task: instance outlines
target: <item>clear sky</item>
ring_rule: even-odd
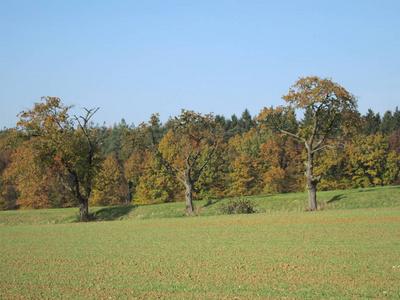
[[[20,110],[29,109],[44,96],[60,97],[64,104],[73,104],[77,107],[101,107],[94,119],[95,123],[111,125],[124,118],[128,124],[138,124],[149,119],[151,113],[160,113],[163,123],[171,116],[177,116],[182,108],[204,113],[212,112],[229,117],[233,114],[240,115],[246,107],[254,117],[262,108],[284,104],[281,98],[300,77],[312,75],[331,78],[358,97],[359,109],[362,114],[369,108],[382,114],[387,110],[394,110],[400,103],[400,0],[291,0],[199,0],[195,1],[159,0],[104,1],[100,0],[0,0],[0,128],[15,126]]]

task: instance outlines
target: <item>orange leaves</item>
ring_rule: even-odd
[[[281,97],[286,101],[297,109],[313,108],[314,110],[333,106],[337,109],[343,109],[352,107],[355,108],[356,104],[355,98],[342,87],[336,83],[335,83],[329,78],[321,78],[315,76],[305,77],[299,79],[289,90],[289,94]]]
[[[205,115],[191,111],[182,110],[181,115],[170,121],[167,126],[171,128],[161,141],[158,147],[158,151],[165,167],[181,181],[189,180],[193,183],[197,181],[204,168],[208,163],[215,152],[220,146],[222,142],[223,130],[219,124],[215,122],[213,114]]]
[[[270,128],[297,139],[304,143],[307,153],[306,171],[305,175],[307,182],[307,187],[309,194],[309,210],[315,210],[317,206],[316,199],[316,187],[321,179],[321,174],[314,175],[314,168],[315,164],[314,159],[315,153],[329,146],[326,142],[333,137],[341,135],[343,131],[343,126],[348,124],[342,119],[348,115],[355,115],[356,109],[356,100],[354,96],[349,93],[343,88],[329,79],[322,79],[315,76],[301,78],[289,89],[289,93],[281,97],[290,105],[285,108],[280,107],[276,110],[270,109],[264,109],[259,118]],[[303,118],[298,125],[294,122],[297,126],[290,126],[287,121],[289,118],[282,113],[286,111],[292,111],[297,110],[303,114]]]
[[[323,141],[327,135],[343,125],[349,125],[345,122],[346,118],[353,117],[357,107],[356,98],[339,85],[326,78],[308,77],[300,78],[298,82],[290,88],[288,95],[281,96],[290,106],[304,114],[300,127],[301,131],[295,132],[290,130],[290,133],[306,140],[315,139],[319,135]]]
[[[86,113],[85,117],[75,117],[76,126],[68,114],[69,106],[64,106],[59,98],[51,97],[42,97],[43,103],[36,103],[33,109],[21,112],[21,116],[20,120],[17,124],[17,128],[21,129],[23,134],[29,137],[32,149],[38,152],[37,157],[40,158],[40,167],[53,172],[57,174],[64,187],[70,191],[80,205],[81,211],[80,217],[83,222],[89,220],[87,205],[90,194],[93,187],[93,178],[97,171],[101,161],[99,153],[98,140],[98,129],[93,128],[89,121],[97,109],[85,109]]]
[[[268,140],[260,146],[260,156],[264,158],[263,159],[267,161],[269,165],[275,166],[279,166],[282,159],[282,154],[283,152],[281,148],[279,147],[277,142],[273,140]]]
[[[244,152],[239,156],[235,159],[232,165],[233,171],[231,174],[233,181],[233,188],[232,195],[239,196],[243,196],[255,194],[259,193],[261,191],[260,180],[261,171],[260,173],[260,167],[254,159],[248,154]]]
[[[292,138],[283,136],[281,135],[267,141],[260,146],[260,156],[263,158],[265,163],[268,167],[264,175],[264,184],[265,182],[264,192],[271,194],[287,192],[296,192],[302,189],[302,172],[303,166],[301,157],[303,149],[302,145]]]
[[[287,181],[285,180],[286,176],[286,172],[280,167],[272,167],[265,173],[265,177],[264,181],[265,185],[264,192],[268,194],[279,194],[285,191],[285,185]]]
[[[12,157],[12,162],[7,169],[5,173],[6,178],[12,179],[16,186],[18,194],[17,204],[23,209],[49,208],[62,206],[70,204],[70,198],[66,195],[65,191],[58,180],[58,176],[52,169],[46,168],[39,157],[39,152],[32,148],[32,143],[27,141],[16,149]]]
[[[20,118],[19,122],[17,123],[17,127],[23,129],[26,134],[31,135],[38,136],[42,136],[46,135],[53,134],[58,131],[62,131],[67,130],[70,126],[71,128],[71,124],[68,120],[69,117],[67,113],[71,106],[64,106],[59,98],[53,97],[42,97],[42,101],[45,103],[35,103],[34,108],[28,111],[23,111],[19,114]]]

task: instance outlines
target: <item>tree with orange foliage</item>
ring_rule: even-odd
[[[60,183],[58,175],[53,168],[48,168],[40,156],[39,150],[35,149],[32,139],[23,143],[16,149],[12,155],[12,160],[5,172],[5,178],[14,182],[18,195],[16,204],[22,209],[36,209],[60,207],[71,206],[71,198],[65,189]]]
[[[58,174],[61,181],[64,185],[72,194],[79,203],[80,211],[80,221],[89,221],[88,200],[91,194],[93,186],[93,179],[101,163],[99,152],[98,135],[95,128],[91,127],[90,120],[98,109],[85,109],[86,115],[72,118],[67,114],[71,106],[64,106],[59,98],[51,97],[42,97],[43,103],[35,103],[34,108],[27,111],[23,111],[19,114],[20,118],[16,128],[22,129],[21,133],[31,139],[34,147],[43,163],[48,167],[54,169]]]
[[[342,125],[347,125],[346,121],[347,117],[353,116],[356,112],[356,101],[355,97],[338,84],[329,79],[313,76],[301,78],[291,87],[288,94],[282,97],[290,105],[286,107],[279,107],[275,110],[266,108],[259,114],[258,120],[271,123],[267,124],[280,132],[298,139],[304,143],[307,155],[305,178],[306,176],[308,195],[308,210],[317,210],[316,191],[317,185],[321,179],[321,175],[314,176],[314,159],[315,153],[331,146],[325,142],[341,129]],[[304,116],[300,122],[300,126],[294,128],[286,125],[288,121],[293,120],[295,110],[300,111]]]
[[[260,145],[260,156],[267,165],[267,170],[264,175],[264,184],[265,182],[264,192],[271,194],[276,193],[298,192],[302,183],[301,172],[302,166],[301,155],[303,148],[296,140],[291,137],[286,136],[282,134],[280,134]]]
[[[263,181],[260,178],[261,173],[259,164],[255,159],[245,152],[244,152],[237,156],[232,165],[233,172],[232,170],[231,176],[233,181],[232,186],[233,190],[230,194],[237,196],[244,196],[256,194],[260,193],[262,188],[260,183]]]

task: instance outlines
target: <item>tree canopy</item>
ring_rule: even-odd
[[[300,140],[303,142],[307,153],[305,178],[306,176],[307,188],[309,195],[309,210],[317,210],[316,193],[316,187],[321,179],[321,174],[315,176],[314,171],[315,164],[314,159],[315,153],[322,150],[327,147],[332,147],[332,142],[333,138],[343,132],[343,127],[349,124],[357,114],[356,98],[348,92],[342,87],[330,79],[313,76],[301,78],[289,89],[289,93],[281,97],[290,105],[287,107],[280,107],[276,109],[264,109],[259,118],[267,121],[267,125],[271,126],[276,130]],[[299,111],[303,116],[297,127],[292,125],[295,121],[293,117],[296,110]]]
[[[278,193],[301,192],[306,188],[311,193],[310,210],[317,209],[316,188],[323,190],[342,189],[399,184],[400,114],[397,108],[381,115],[369,109],[363,116],[358,113],[355,97],[338,84],[329,79],[314,77],[300,78],[283,98],[287,105],[265,108],[254,118],[247,109],[240,114],[229,117],[184,110],[164,124],[160,120],[159,115],[154,113],[148,122],[135,126],[126,124],[124,120],[112,126],[96,125],[90,122],[97,109],[82,109],[82,115],[70,115],[71,107],[63,104],[59,98],[45,97],[31,109],[21,112],[19,121],[15,129],[0,131],[0,209],[28,209],[79,206],[81,221],[90,220],[89,205],[118,205],[127,203],[146,204],[179,201],[186,203],[182,210],[189,214],[193,213],[196,199],[205,199]]]

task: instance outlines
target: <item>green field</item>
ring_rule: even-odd
[[[261,213],[249,215],[218,216],[218,206],[226,200],[196,202],[199,213],[193,217],[183,217],[183,203],[105,208],[95,208],[91,210],[99,220],[123,220],[110,222],[74,223],[76,209],[0,212],[0,299],[70,298],[79,299],[105,299],[126,298],[149,299],[274,299],[279,298],[350,299],[383,298],[400,299],[400,187],[374,189],[328,192],[318,194],[325,210],[317,212],[304,212],[305,195],[299,194],[253,197]]]
[[[400,207],[400,186],[336,191],[318,192],[318,200],[319,204],[323,210],[359,209],[370,208],[393,208]],[[174,203],[169,203],[149,205],[132,205],[109,207],[90,207],[90,212],[93,214],[96,221],[124,220],[153,219],[168,218],[178,218],[185,217],[184,203],[176,202]],[[78,221],[78,208],[68,208],[66,209],[49,209],[17,211],[6,211],[0,212],[0,225],[37,225],[50,224],[73,223]],[[298,193],[294,194],[269,195],[245,197],[254,201],[257,213],[264,213],[268,214],[283,213],[304,212],[307,207],[307,194],[303,193]],[[203,216],[211,216],[220,215],[219,207],[230,199],[220,199],[216,200],[211,200],[195,201],[196,212],[194,217]]]

